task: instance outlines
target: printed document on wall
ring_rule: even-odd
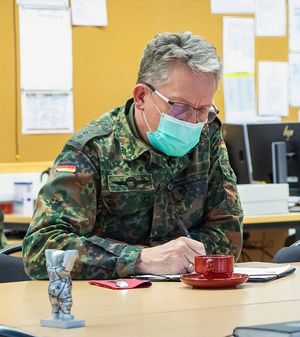
[[[63,90],[67,91],[72,89],[72,38],[70,14],[70,9],[36,9],[20,7],[19,13],[20,21],[20,44],[21,90]]]
[[[256,36],[286,36],[286,0],[259,0],[256,4]]]
[[[300,0],[289,0],[289,48],[290,52],[300,52]]]
[[[29,6],[33,8],[65,8],[69,6],[68,0],[17,0],[17,4],[25,6]]]
[[[259,80],[258,84],[259,94],[258,101],[259,99],[259,115],[288,116],[288,107],[289,103],[288,94],[288,63],[284,62],[259,62],[258,67],[259,75],[258,73]]]
[[[289,97],[289,101],[291,106],[300,106],[300,53],[294,53],[289,55],[289,90],[290,94]]]
[[[72,20],[72,25],[83,26],[107,26],[108,22],[107,15],[107,11],[106,0],[71,0]]]
[[[254,75],[249,73],[250,74],[242,73],[233,73],[231,74],[225,74],[223,80],[224,89],[225,117],[225,121],[228,123],[254,122],[256,119],[255,96],[255,92]]]
[[[255,11],[255,0],[211,0],[211,12],[213,13],[220,14],[224,13],[228,14],[233,13],[254,13]]]
[[[23,91],[21,95],[22,113],[22,134],[54,134],[71,133],[74,131],[73,110],[73,97],[72,92],[37,92]]]
[[[223,17],[223,53],[224,73],[245,72],[254,74],[255,70],[255,40],[254,19],[250,18],[243,18]]]

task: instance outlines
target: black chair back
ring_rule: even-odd
[[[23,332],[19,330],[12,328],[4,326],[0,326],[0,337],[34,337],[34,336],[25,332]]]

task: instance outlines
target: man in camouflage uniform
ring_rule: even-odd
[[[180,34],[163,33],[157,36],[147,45],[141,63],[137,83],[133,90],[133,98],[128,100],[124,106],[114,109],[77,132],[66,144],[56,160],[49,181],[40,191],[33,219],[23,242],[23,252],[26,271],[32,278],[41,279],[47,278],[45,255],[45,249],[79,250],[79,258],[75,263],[71,277],[78,279],[101,279],[125,277],[140,273],[167,274],[192,272],[195,255],[215,253],[232,254],[238,259],[242,243],[242,212],[236,186],[236,180],[228,161],[228,154],[220,131],[221,125],[213,101],[221,71],[221,64],[214,47],[200,37],[185,32]],[[179,224],[180,220],[186,225],[191,237],[183,236]]]

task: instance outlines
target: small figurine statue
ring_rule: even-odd
[[[72,282],[70,274],[74,265],[75,260],[78,256],[78,250],[67,250],[67,251],[51,249],[47,249],[45,252],[46,260],[46,265],[49,278],[49,285],[48,289],[49,297],[52,308],[52,319],[45,320],[41,320],[41,326],[66,328],[84,326],[86,322],[81,320],[79,321],[74,319],[73,315],[71,315],[72,299]]]

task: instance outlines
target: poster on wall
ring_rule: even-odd
[[[255,120],[256,116],[255,85],[255,42],[254,19],[250,18],[223,17],[223,76],[224,94],[225,116],[226,122],[246,122]]]
[[[69,3],[69,1],[67,0],[17,0],[17,4],[20,5],[28,7],[37,8],[64,8],[68,7]]]
[[[72,86],[72,35],[70,19],[70,9],[53,10],[47,9],[34,9],[21,7],[19,11],[20,41],[20,65],[21,89],[26,90],[71,90]]]
[[[22,133],[27,134],[72,133],[74,128],[73,113],[72,76],[72,36],[70,10],[69,8],[36,8],[20,6],[19,11],[20,47],[20,68]],[[56,4],[60,1],[54,1]],[[45,4],[47,1],[41,2]]]
[[[255,1],[257,0],[246,0],[240,1],[242,0],[211,0],[211,12],[215,14],[225,14],[236,13],[241,14],[246,13],[253,14],[255,11]]]
[[[259,115],[284,116],[288,116],[289,109],[288,88],[288,62],[262,62],[264,61],[258,63],[258,87],[259,93],[258,97],[259,107]]]
[[[289,48],[290,52],[300,52],[300,0],[289,0]]]
[[[255,73],[255,40],[254,19],[250,18],[241,18],[229,17],[225,16],[223,19],[223,61],[224,73],[244,72],[249,73]]]
[[[300,106],[300,57],[300,53],[292,53],[290,54],[289,55],[289,102],[291,106]]]
[[[76,26],[107,26],[108,24],[107,9],[106,0],[71,0],[72,24]]]
[[[260,0],[256,2],[256,11],[255,15],[256,29],[256,36],[286,36],[286,0]],[[276,22],[276,24],[273,23]]]
[[[73,97],[72,92],[43,92],[23,91],[21,95],[22,113],[22,134],[32,134],[71,133],[74,131],[73,108]]]

